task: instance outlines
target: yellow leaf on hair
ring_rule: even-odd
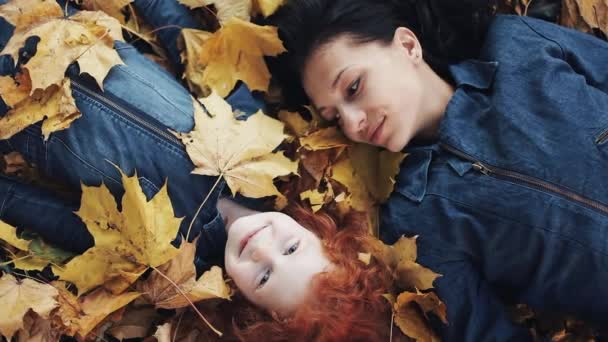
[[[285,0],[253,0],[254,2],[254,8],[255,12],[260,13],[265,17],[267,17],[273,14],[280,6],[284,4]]]

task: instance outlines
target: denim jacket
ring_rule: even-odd
[[[449,324],[441,328],[446,341],[523,341],[531,339],[527,331],[509,321],[504,302],[523,303],[548,311],[575,314],[580,318],[608,324],[608,43],[587,35],[535,19],[512,16],[498,16],[490,26],[479,60],[468,60],[450,67],[456,88],[444,114],[437,143],[406,147],[408,156],[402,165],[393,194],[381,210],[381,238],[392,243],[401,235],[419,235],[419,262],[444,276],[434,281],[438,294],[446,302]]]
[[[92,187],[104,182],[118,200],[123,192],[118,171],[107,160],[117,165],[128,175],[137,174],[144,193],[150,199],[167,181],[169,193],[176,217],[184,217],[179,233],[184,236],[194,213],[217,178],[190,174],[194,167],[182,144],[169,130],[187,132],[193,128],[193,101],[189,92],[171,75],[141,54],[131,45],[115,41],[115,47],[125,64],[113,67],[104,81],[104,91],[100,90],[93,79],[85,74],[80,74],[74,64],[66,71],[72,82],[72,94],[82,115],[67,129],[52,133],[47,141],[43,140],[38,122],[7,140],[0,141],[0,152],[18,151],[45,176],[61,183],[76,193],[73,197],[62,197],[41,188],[4,175],[0,175],[0,219],[16,226],[35,231],[52,243],[72,251],[81,252],[92,246],[93,240],[81,221],[74,213],[79,208],[81,183]],[[172,64],[179,70],[180,60],[176,42],[181,28],[202,28],[187,8],[176,1],[152,0],[135,0],[133,4],[142,18],[151,25],[164,28],[159,31],[159,39],[167,50]],[[200,270],[222,262],[226,236],[223,222],[216,209],[216,201],[225,183],[219,185],[197,218],[191,236],[200,234],[196,263]],[[229,96],[228,101],[233,107],[248,115],[262,108],[262,102],[254,97],[245,86],[241,85]],[[0,17],[0,49],[4,47],[12,33],[13,27]],[[0,55],[0,76],[15,73],[12,57]],[[0,115],[7,111],[6,107],[0,100]],[[33,44],[27,44],[25,50],[32,54]]]

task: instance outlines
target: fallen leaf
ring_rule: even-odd
[[[197,8],[212,5],[214,5],[217,10],[217,16],[220,23],[223,24],[232,18],[235,17],[245,21],[250,21],[251,17],[252,4],[251,0],[179,0],[179,2],[191,8]]]
[[[29,342],[55,342],[60,340],[61,336],[52,326],[50,320],[42,318],[33,311],[29,311],[24,317],[24,328],[19,330],[16,336],[16,341]]]
[[[253,0],[254,2],[254,10],[256,13],[260,13],[265,17],[267,17],[273,14],[280,6],[284,4],[284,0]]]
[[[604,0],[564,0],[562,7],[561,21],[563,25],[587,32],[589,32],[593,29],[596,28],[600,30],[606,35],[608,35],[608,1]]]
[[[158,341],[159,342],[170,342],[172,341],[171,336],[171,331],[172,327],[170,322],[164,324],[157,327],[157,330],[154,335]]]
[[[278,36],[277,27],[259,26],[233,17],[227,22],[205,43],[199,56],[199,62],[206,66],[203,75],[203,86],[207,86],[216,92],[222,97],[226,97],[234,87],[238,80],[242,80],[252,90],[267,91],[270,80],[270,74],[263,58],[265,56],[275,56],[286,51]]]
[[[183,142],[190,157],[196,167],[193,173],[203,175],[224,177],[233,194],[239,192],[245,196],[256,198],[275,195],[282,196],[273,183],[274,177],[297,173],[297,163],[290,160],[281,153],[271,153],[287,136],[283,133],[283,124],[279,121],[267,116],[260,111],[249,117],[246,121],[236,120],[229,104],[215,93],[201,100],[211,115],[207,115],[203,109],[195,102],[195,129],[188,133],[175,133]]]
[[[395,323],[405,335],[421,342],[439,342],[440,340],[430,326],[427,320],[418,313],[417,309],[413,304],[417,294],[413,293],[405,292],[398,296],[395,304],[394,305],[394,319]]]
[[[278,118],[286,125],[287,129],[297,137],[301,137],[305,135],[311,128],[311,124],[302,118],[301,114],[297,112],[292,112],[283,110],[278,113]]]
[[[180,42],[182,52],[181,57],[182,61],[185,65],[185,70],[183,76],[186,80],[191,91],[192,91],[199,96],[207,96],[212,92],[205,84],[203,74],[205,69],[205,65],[200,63],[198,58],[206,41],[212,36],[212,33],[200,30],[183,28],[181,32],[182,38]]]
[[[135,307],[129,306],[120,321],[112,325],[112,326],[107,333],[121,341],[125,339],[142,338],[149,336],[149,333],[153,325],[155,320],[157,320],[159,315],[156,310],[152,307],[147,306],[143,307]]]
[[[3,5],[0,6],[0,17],[4,17],[11,25],[15,26],[15,32],[18,32],[31,25],[49,18],[54,18],[63,16],[63,12],[62,9],[56,1],[34,0],[12,0]]]
[[[14,333],[23,328],[23,319],[26,313],[31,309],[43,318],[47,318],[49,314],[58,304],[55,299],[59,292],[51,285],[39,283],[27,278],[18,281],[14,276],[5,273],[0,279],[0,316],[3,320],[0,320],[0,334],[10,340]]]
[[[26,99],[30,95],[31,89],[31,82],[26,68],[22,73],[18,73],[14,79],[9,76],[0,76],[0,92],[2,99],[8,107],[14,107],[18,103]]]
[[[52,132],[68,128],[72,122],[81,116],[71,92],[71,81],[66,77],[59,86],[54,84],[43,90],[36,90],[33,95],[20,102],[0,119],[0,139],[7,139],[29,126],[46,118],[42,125],[42,133],[46,141]]]
[[[349,153],[353,162],[353,167],[360,176],[375,201],[381,203],[388,199],[394,188],[395,181],[394,178],[399,172],[401,163],[407,155],[399,152],[391,152],[366,144],[354,144],[350,149]]]
[[[122,13],[122,9],[133,2],[133,0],[82,0],[81,8],[91,11],[102,11],[114,18],[118,20],[121,24],[125,24],[125,19]]]
[[[308,200],[311,205],[311,208],[315,213],[322,208],[323,205],[327,203],[333,199],[333,192],[330,187],[327,191],[321,192],[317,189],[305,191],[300,194],[300,200]]]
[[[50,19],[34,25],[13,35],[1,53],[12,55],[14,62],[18,60],[19,49],[23,47],[28,38],[34,36],[40,37],[35,54],[22,68],[27,69],[31,78],[32,87],[31,94],[37,89],[46,89],[51,85],[63,83],[65,71],[71,63],[78,62],[81,72],[87,73],[94,77],[99,86],[103,89],[103,80],[114,65],[124,64],[113,47],[113,40],[123,40],[119,24],[116,19],[110,17],[101,12],[94,12],[82,11],[67,19]]]
[[[16,228],[0,220],[0,240],[2,240],[14,247],[15,247],[23,251],[28,251],[30,242],[31,241],[19,238],[16,233]]]
[[[370,265],[369,264],[371,261],[371,253],[358,253],[358,259],[366,265]]]
[[[140,186],[137,174],[128,177],[120,171],[125,192],[121,202],[122,212],[118,211],[114,198],[104,183],[98,187],[82,186],[83,190],[80,209],[76,213],[83,221],[95,239],[95,246],[89,249],[82,255],[74,258],[62,269],[56,267],[52,269],[61,279],[73,282],[78,288],[80,294],[113,278],[119,277],[126,280],[125,275],[135,274],[136,277],[127,277],[133,280],[149,266],[156,267],[172,259],[179,250],[170,244],[176,237],[182,218],[175,218],[165,184],[153,198],[148,202]],[[86,270],[96,270],[91,272]]]
[[[122,308],[141,295],[139,292],[129,292],[118,295],[113,294],[103,288],[99,288],[84,296],[77,298],[63,287],[60,282],[56,282],[56,286],[59,291],[58,300],[60,304],[59,308],[53,315],[57,317],[63,326],[63,333],[73,336],[77,334],[84,338],[101,322],[114,312]]]
[[[336,126],[332,126],[327,128],[323,128],[312,133],[304,137],[300,138],[300,142],[301,146],[308,150],[314,151],[344,147],[351,145],[351,143]]]

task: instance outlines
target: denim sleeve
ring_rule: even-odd
[[[550,44],[557,44],[562,52],[562,57],[571,67],[575,72],[585,77],[588,84],[599,89],[608,95],[608,42],[602,40],[591,35],[567,28],[539,20],[529,19],[520,19],[531,29],[538,34],[547,39]]]
[[[438,255],[431,254],[430,248],[421,247],[418,259],[419,263],[442,275],[434,283],[437,293],[447,306],[448,325],[438,325],[440,331],[444,341],[462,341],[466,342],[485,341],[532,341],[532,337],[525,327],[517,325],[511,321],[505,306],[498,298],[490,286],[467,256],[446,257],[445,253]]]
[[[147,23],[158,29],[157,35],[163,46],[167,50],[170,61],[179,74],[183,69],[181,63],[180,54],[176,44],[182,28],[204,29],[203,25],[194,18],[187,7],[179,3],[175,0],[135,0],[133,4],[146,23]]]

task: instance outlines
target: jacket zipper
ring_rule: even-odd
[[[467,154],[448,145],[441,143],[440,146],[444,149],[464,159],[471,161],[475,170],[487,176],[494,176],[494,177],[506,179],[531,186],[535,188],[554,193],[575,202],[588,206],[608,215],[608,206],[590,199],[571,191],[545,181],[516,172],[502,169],[483,163]]]
[[[76,88],[80,91],[109,107],[120,114],[123,114],[132,120],[143,126],[151,131],[183,148],[183,144],[176,137],[165,131],[159,128],[160,124],[156,125],[142,118],[141,115],[136,114],[110,99],[99,94],[91,90],[81,83],[72,79],[71,82],[72,86]]]
[[[607,129],[596,138],[595,142],[598,146],[599,145],[603,143],[607,140],[608,140],[608,129]]]

